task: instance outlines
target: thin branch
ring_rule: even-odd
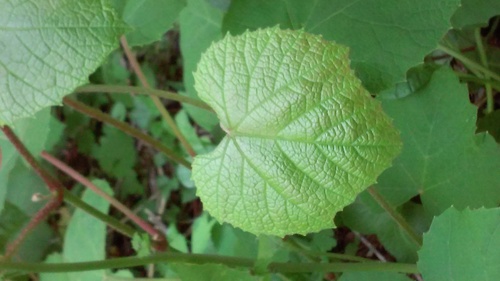
[[[158,97],[154,96],[150,96],[151,98],[163,117],[174,133],[174,134],[188,153],[190,155],[193,157],[197,154],[182,133]],[[151,88],[146,78],[143,73],[137,60],[135,56],[132,52],[124,35],[120,39],[121,44],[127,58],[131,67],[139,79],[142,85],[146,88]]]
[[[91,93],[95,92],[114,93],[128,94],[129,93],[139,94],[152,96],[156,96],[162,98],[176,101],[198,107],[198,108],[206,110],[210,112],[214,112],[212,108],[202,101],[197,99],[167,91],[147,88],[135,86],[115,85],[102,85],[88,84],[78,88],[73,92],[80,93]]]
[[[139,266],[157,263],[178,263],[201,264],[213,263],[227,265],[225,266],[253,269],[255,264],[255,260],[246,258],[216,255],[202,254],[193,254],[173,253],[169,252],[145,257],[135,257],[117,258],[100,261],[96,261],[73,263],[38,263],[20,262],[0,261],[0,269],[5,270],[11,270],[35,272],[76,272],[105,269],[124,268]],[[410,273],[418,273],[417,265],[413,264],[372,262],[367,263],[278,263],[274,262],[267,267],[270,272],[293,273],[318,272],[344,272],[367,271],[391,272]]]
[[[103,213],[98,210],[92,206],[88,204],[68,191],[65,191],[64,196],[64,200],[74,206],[97,218],[105,223],[110,227],[115,230],[130,238],[137,232],[131,227],[110,216]]]
[[[188,168],[192,167],[189,162],[183,158],[177,155],[172,150],[165,146],[159,141],[150,136],[143,133],[139,130],[131,126],[124,122],[119,121],[104,113],[100,111],[75,100],[65,97],[63,100],[64,104],[86,115],[105,123],[115,127],[127,134],[140,140],[161,152],[174,161]]]
[[[417,234],[413,228],[388,202],[377,192],[373,186],[372,186],[367,189],[370,194],[375,200],[391,217],[398,225],[402,230],[404,230],[411,239],[412,242],[419,247],[423,246],[422,245],[422,240],[421,236]]]
[[[116,199],[105,192],[95,185],[89,180],[73,169],[61,161],[52,156],[46,152],[42,152],[41,156],[50,163],[68,175],[72,178],[91,190],[111,204],[114,207],[121,212],[150,235],[154,241],[166,243],[166,239],[164,235],[147,222],[143,220],[128,208]]]

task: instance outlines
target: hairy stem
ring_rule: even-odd
[[[110,227],[128,237],[131,239],[136,231],[131,227],[110,216],[103,213],[93,207],[71,193],[65,190],[64,196],[64,200],[68,203],[82,210],[105,223]]]
[[[121,94],[130,93],[139,94],[153,96],[176,101],[198,107],[198,108],[213,112],[213,109],[205,103],[203,101],[186,96],[183,96],[172,92],[161,90],[147,88],[134,86],[116,85],[101,85],[89,84],[78,88],[73,92],[80,93],[91,93],[95,92],[114,93],[123,93]]]
[[[50,202],[48,203],[33,216],[29,222],[21,231],[14,241],[7,246],[5,254],[5,258],[10,258],[16,251],[25,239],[29,233],[49,215],[54,210],[60,205],[62,201],[64,188],[61,183],[42,167],[30,152],[28,151],[26,147],[19,139],[9,126],[3,126],[1,129],[5,135],[20,154],[34,170],[37,174],[44,182],[53,196]]]
[[[116,199],[105,192],[95,185],[89,180],[73,169],[61,161],[52,156],[46,152],[42,152],[41,155],[43,158],[81,184],[88,188],[111,204],[115,208],[121,212],[151,236],[153,240],[162,243],[166,243],[166,239],[164,235],[147,222],[143,220],[128,208]]]
[[[213,263],[222,264],[231,267],[237,267],[253,269],[256,261],[252,259],[226,256],[201,254],[165,253],[144,257],[131,257],[110,259],[102,261],[83,262],[75,263],[36,263],[18,262],[0,261],[0,269],[7,270],[11,270],[37,272],[70,272],[133,267],[156,263],[178,263],[201,264]],[[416,264],[388,263],[375,262],[365,263],[319,263],[272,263],[268,266],[268,270],[272,272],[289,273],[312,272],[338,272],[371,271],[397,272],[406,273],[419,273]]]
[[[141,140],[155,149],[163,153],[168,157],[174,161],[188,168],[192,167],[189,162],[183,158],[177,155],[172,150],[165,146],[159,141],[150,136],[143,133],[139,130],[131,126],[124,122],[119,121],[104,113],[100,111],[75,100],[65,97],[63,100],[64,104],[86,115],[105,123],[115,127],[119,129],[125,133],[131,136]]]
[[[398,225],[402,230],[404,230],[411,239],[413,243],[419,247],[423,246],[422,245],[422,240],[421,236],[416,233],[413,228],[389,203],[377,192],[373,186],[368,188],[368,191],[375,200],[391,217]]]
[[[174,133],[174,134],[188,153],[190,156],[194,157],[196,154],[194,150],[182,133],[160,100],[157,96],[150,96],[150,97],[166,122],[170,127]],[[143,73],[137,60],[135,56],[132,52],[124,35],[120,39],[121,44],[127,58],[131,67],[139,79],[142,85],[146,88],[151,88],[146,78]]]

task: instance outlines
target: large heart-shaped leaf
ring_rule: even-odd
[[[282,236],[287,234],[298,233],[302,234],[332,227],[334,214],[353,201],[357,194],[374,182],[379,174],[388,167],[401,148],[398,134],[382,110],[378,101],[373,100],[350,69],[347,48],[302,31],[294,31],[272,28],[250,32],[235,37],[228,35],[221,41],[212,45],[202,57],[195,74],[196,88],[200,97],[214,108],[227,135],[212,153],[196,157],[193,166],[193,177],[205,207],[216,218],[248,231]]]
[[[14,120],[32,115],[44,107],[59,104],[62,97],[88,81],[88,77],[102,62],[107,55],[118,46],[118,36],[125,31],[125,26],[118,18],[107,1],[82,1],[62,0],[40,1],[0,0],[0,124],[13,124]]]

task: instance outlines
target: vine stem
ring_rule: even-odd
[[[118,129],[131,136],[141,140],[145,143],[159,151],[163,153],[168,157],[174,161],[190,169],[191,167],[190,163],[186,160],[175,153],[170,149],[162,144],[161,142],[133,127],[124,122],[119,121],[104,113],[100,111],[75,100],[65,97],[63,100],[64,104],[72,108],[81,113],[91,117],[105,123],[115,127]]]
[[[156,106],[164,119],[170,127],[179,141],[186,150],[190,156],[195,157],[196,153],[192,147],[182,133],[162,103],[160,99],[156,96],[150,96]],[[121,44],[130,65],[133,70],[139,79],[142,85],[146,88],[151,88],[145,76],[142,71],[138,62],[135,56],[132,52],[126,39],[124,35],[120,39]]]
[[[2,126],[1,129],[7,138],[21,155],[35,171],[38,176],[43,180],[52,195],[51,201],[49,202],[33,216],[25,227],[21,231],[14,241],[6,247],[5,257],[9,258],[14,254],[25,239],[47,216],[61,204],[63,197],[63,191],[64,189],[61,183],[47,172],[38,162],[9,126]]]
[[[456,51],[448,47],[441,44],[438,44],[438,48],[452,56],[461,61],[469,67],[478,71],[482,72],[483,74],[490,75],[490,77],[498,81],[500,81],[500,75],[496,74],[496,73],[486,68],[474,61],[468,58],[459,52]]]
[[[246,258],[203,254],[192,254],[174,253],[170,252],[144,257],[135,257],[117,258],[100,261],[83,262],[75,263],[38,263],[20,262],[0,261],[0,269],[5,270],[11,270],[35,272],[73,272],[95,270],[134,267],[157,263],[177,263],[200,264],[214,263],[221,264],[231,267],[238,267],[242,268],[253,269],[255,264],[255,260]],[[288,273],[321,272],[344,272],[367,271],[378,271],[408,273],[418,273],[417,265],[413,264],[373,262],[367,263],[275,263],[270,264],[267,269],[272,272]]]
[[[64,195],[64,200],[75,207],[76,207],[95,217],[105,223],[110,227],[115,230],[130,238],[137,232],[129,226],[112,217],[101,212],[85,202],[71,193],[65,190]]]
[[[487,69],[489,69],[488,66],[488,62],[484,47],[483,42],[481,35],[481,28],[476,28],[474,34],[476,42],[477,48],[482,65]],[[492,85],[489,83],[485,83],[486,99],[486,113],[488,114],[493,112],[494,110],[494,101]],[[490,75],[486,73],[485,72],[484,77],[487,81],[488,80],[490,79]]]
[[[369,194],[373,197],[376,202],[385,210],[398,225],[401,229],[405,231],[411,239],[413,243],[419,247],[423,246],[422,245],[422,238],[416,233],[412,227],[388,202],[377,192],[373,186],[368,188]]]
[[[91,93],[95,92],[114,93],[128,94],[129,93],[140,94],[144,95],[155,96],[191,105],[212,112],[214,112],[212,108],[202,101],[168,91],[153,89],[135,86],[117,85],[105,85],[89,84],[77,88],[74,92],[77,93]]]
[[[164,235],[147,222],[143,220],[123,204],[116,199],[105,192],[95,185],[89,180],[73,169],[61,161],[46,152],[42,152],[41,155],[42,157],[54,166],[68,175],[72,178],[91,190],[111,204],[114,207],[121,212],[150,235],[154,241],[161,245],[159,248],[164,249],[166,248],[166,239]]]

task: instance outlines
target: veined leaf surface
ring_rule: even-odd
[[[196,157],[193,166],[193,178],[205,207],[215,218],[256,234],[262,233],[281,236],[296,233],[302,234],[332,227],[334,214],[353,201],[357,194],[373,183],[381,172],[388,167],[400,149],[399,135],[379,105],[363,87],[350,68],[347,48],[302,31],[281,30],[276,27],[246,33],[235,37],[228,35],[221,41],[212,45],[202,57],[195,74],[196,88],[200,97],[214,108],[227,135],[212,153]]]
[[[125,31],[125,24],[117,18],[108,1],[79,1],[63,0],[41,1],[0,0],[0,125],[5,124],[12,125],[14,120],[33,115],[42,108],[61,103],[60,99],[88,81],[88,77],[103,61],[108,54],[118,46],[118,36]]]

